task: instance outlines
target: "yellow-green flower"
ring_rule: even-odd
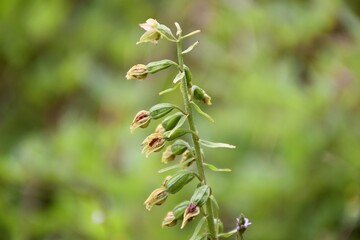
[[[140,38],[140,39],[141,40],[136,43],[139,44],[145,42],[150,42],[156,44],[161,37],[161,35],[157,29],[160,24],[154,19],[150,18],[144,23],[138,25],[146,31]]]
[[[144,203],[146,209],[150,211],[153,206],[156,205],[160,205],[164,203],[168,195],[168,194],[165,187],[161,187],[156,189],[155,189],[149,196]]]

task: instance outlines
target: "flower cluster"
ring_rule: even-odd
[[[154,120],[162,119],[151,134],[146,137],[142,143],[143,147],[142,153],[147,157],[151,154],[164,150],[161,157],[161,162],[165,164],[174,163],[178,157],[178,164],[174,164],[159,171],[163,172],[177,170],[172,174],[166,177],[160,187],[152,191],[144,203],[146,209],[150,211],[153,206],[159,206],[165,203],[167,198],[171,195],[176,194],[184,187],[195,179],[198,183],[191,197],[175,206],[172,210],[167,213],[162,222],[162,227],[173,227],[181,220],[181,229],[185,227],[190,221],[203,214],[195,233],[196,239],[217,239],[221,236],[229,236],[236,232],[241,235],[250,224],[246,218],[241,218],[233,232],[227,233],[222,233],[222,224],[219,215],[215,197],[211,193],[211,188],[206,182],[204,166],[214,171],[229,171],[229,169],[219,169],[213,165],[205,162],[204,155],[201,145],[208,147],[222,147],[235,148],[232,145],[207,141],[200,138],[193,119],[193,110],[212,121],[211,117],[198,106],[197,102],[207,105],[211,105],[211,97],[200,87],[193,84],[192,77],[189,67],[184,64],[183,55],[189,52],[196,46],[196,42],[183,51],[182,46],[182,40],[198,33],[198,30],[185,35],[182,34],[182,30],[179,24],[175,23],[177,30],[175,36],[168,27],[151,18],[139,26],[145,30],[137,44],[149,42],[155,44],[162,38],[176,43],[178,58],[177,63],[171,60],[166,59],[145,64],[137,64],[130,68],[126,75],[126,79],[145,80],[149,74],[153,74],[170,67],[175,67],[177,73],[172,82],[174,86],[161,92],[160,95],[174,91],[180,87],[183,96],[185,109],[170,103],[159,103],[146,110],[142,110],[137,113],[130,125],[131,133],[136,129],[149,127]],[[192,141],[189,142],[182,138],[185,134],[189,134]],[[197,163],[195,168],[189,168],[193,163]],[[187,122],[188,127],[183,126]]]

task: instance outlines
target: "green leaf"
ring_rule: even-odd
[[[171,92],[175,90],[179,87],[180,84],[179,83],[174,86],[175,87],[169,88],[160,92],[159,95],[163,95],[163,94]]]
[[[227,168],[223,169],[220,169],[215,166],[211,164],[205,163],[203,163],[203,165],[208,167],[210,170],[218,172],[231,172],[231,169]]]
[[[196,227],[193,234],[190,239],[191,240],[195,240],[200,234],[200,232],[203,226],[206,221],[206,217],[203,217],[199,222]]]
[[[209,121],[214,122],[213,118],[209,115],[201,110],[201,108],[196,104],[192,101],[191,102],[194,106],[195,110],[200,114],[209,120]]]
[[[213,195],[211,195],[210,198],[213,203],[214,208],[215,206],[214,210],[216,214],[216,218],[220,217],[219,216],[219,211],[220,209],[217,201]]]
[[[161,35],[164,35],[173,39],[174,40],[176,40],[170,29],[166,26],[162,24],[159,24],[157,27],[157,29]]]
[[[201,139],[200,139],[199,143],[204,146],[211,148],[236,148],[236,146],[225,143],[217,143]]]
[[[175,77],[173,81],[173,83],[177,83],[182,79],[183,79],[185,75],[184,70],[183,72],[179,72]]]
[[[230,232],[218,234],[218,237],[227,238],[235,234],[236,232],[237,234],[237,230],[235,229],[231,231]]]
[[[173,169],[180,168],[190,162],[194,160],[194,158],[191,158],[181,163],[171,166],[164,168],[159,170],[158,173],[163,173]]]
[[[198,41],[197,41],[194,43],[181,53],[184,54],[185,54],[191,51],[192,51],[192,49],[200,42]]]

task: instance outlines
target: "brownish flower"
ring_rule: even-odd
[[[147,137],[143,142],[142,144],[145,145],[142,151],[143,154],[144,152],[147,158],[152,152],[155,152],[161,150],[164,146],[166,141],[164,135],[161,133],[153,133]]]
[[[126,76],[127,80],[134,79],[142,80],[146,78],[148,73],[147,68],[147,66],[142,64],[136,64],[127,72]]]
[[[152,207],[152,206],[156,205],[160,205],[164,203],[168,195],[168,194],[165,187],[162,187],[155,189],[149,196],[144,203],[146,209],[150,211]]]
[[[190,221],[196,216],[200,213],[200,208],[194,203],[190,203],[186,209],[184,213],[183,221],[181,227],[182,230],[188,222]]]
[[[136,128],[140,127],[142,128],[146,128],[149,124],[151,119],[150,112],[148,111],[142,110],[138,112],[134,118],[130,126],[130,131],[133,132]]]

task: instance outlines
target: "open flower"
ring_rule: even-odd
[[[152,152],[156,152],[160,150],[164,147],[166,140],[163,134],[161,133],[153,133],[147,137],[143,142],[142,145],[145,145],[142,151],[143,154],[144,152],[147,158]]]
[[[185,210],[183,220],[181,227],[181,229],[183,229],[187,223],[193,219],[196,216],[200,213],[200,209],[196,204],[191,202]]]
[[[236,218],[237,222],[236,228],[239,235],[242,236],[243,234],[246,230],[252,223],[250,222],[248,218],[246,218],[242,213],[239,218]]]
[[[168,194],[165,187],[161,187],[156,189],[155,189],[149,196],[144,203],[146,209],[150,211],[153,206],[156,205],[160,205],[164,203],[168,195]]]
[[[136,128],[140,127],[142,128],[146,128],[149,124],[151,119],[150,112],[148,111],[142,110],[138,112],[134,118],[130,126],[130,129],[132,133]]]
[[[138,25],[146,31],[140,38],[140,39],[141,40],[136,43],[139,44],[145,42],[150,42],[156,44],[161,37],[161,35],[157,29],[160,24],[154,19],[150,18],[144,23]]]
[[[143,64],[137,64],[130,68],[131,69],[127,72],[126,76],[127,80],[134,79],[142,80],[146,78],[148,73],[147,68],[147,66]]]

